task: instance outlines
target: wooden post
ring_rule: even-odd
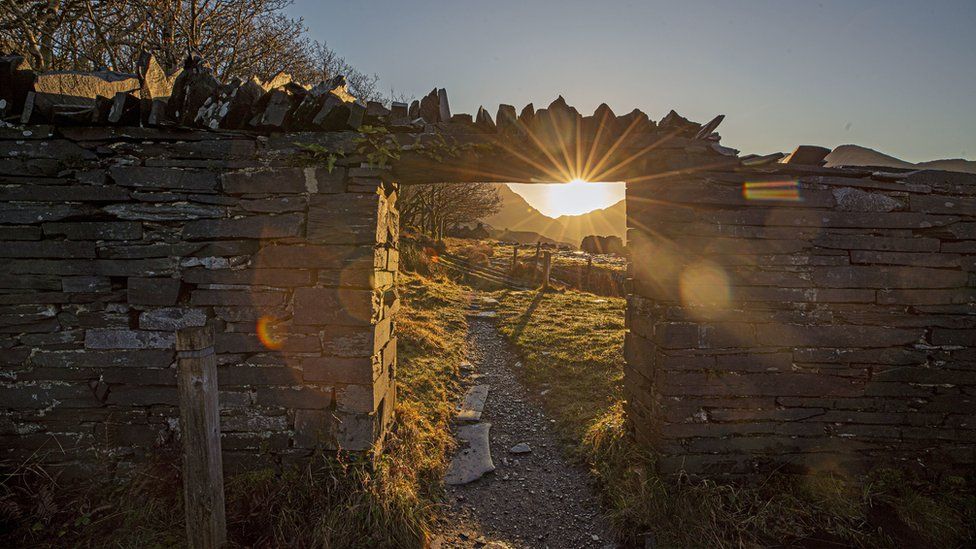
[[[542,287],[545,289],[549,287],[550,276],[551,270],[551,264],[552,256],[550,251],[545,251],[543,255],[542,268]]]
[[[592,261],[592,255],[588,255],[588,260],[585,272],[584,285],[584,289],[588,289],[590,286],[591,277]]]
[[[516,272],[517,267],[518,249],[518,243],[516,243],[513,248],[513,252],[511,268],[511,275],[514,276]]]
[[[180,409],[180,421],[183,444],[183,481],[188,548],[197,549],[221,548],[226,542],[226,526],[220,434],[217,379],[213,326],[193,327],[177,330],[176,345],[178,364],[178,385]]]
[[[540,274],[540,270],[539,266],[540,262],[541,244],[541,241],[537,241],[537,244],[535,254],[533,261],[533,279],[538,280]]]

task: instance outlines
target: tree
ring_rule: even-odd
[[[377,99],[377,76],[360,73],[325,44],[309,39],[303,19],[288,18],[283,12],[292,0],[0,0],[0,49],[24,54],[35,70],[97,70],[103,68],[132,74],[141,51],[153,53],[164,69],[172,73],[178,70],[188,54],[198,54],[208,62],[219,79],[259,77],[266,80],[283,70],[301,82],[314,83],[343,73],[353,94],[363,99]]]
[[[495,185],[487,183],[448,183],[427,185],[405,185],[401,189],[398,201],[401,223],[406,226],[414,228],[435,238],[442,238],[446,229],[464,223],[478,220],[498,212],[501,206],[501,200]]]

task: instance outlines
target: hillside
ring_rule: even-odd
[[[855,145],[840,145],[826,156],[827,166],[838,166],[842,165],[857,166],[872,166],[911,169],[934,169],[972,173],[976,173],[976,161],[960,159],[945,159],[914,163],[908,162],[866,147]]]
[[[594,234],[605,236],[612,235],[624,238],[626,230],[626,212],[624,200],[606,208],[594,210],[585,214],[552,218],[541,213],[506,185],[499,185],[498,189],[502,202],[501,210],[496,214],[488,217],[483,220],[496,229],[518,231],[533,231],[559,242],[563,242],[578,246],[584,236]]]

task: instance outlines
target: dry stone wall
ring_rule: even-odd
[[[327,140],[334,149],[349,145],[353,132],[313,135],[271,135],[158,128],[25,126],[0,131],[0,458],[21,459],[39,449],[47,461],[73,464],[138,461],[172,439],[179,428],[173,338],[177,328],[215,323],[225,469],[286,464],[320,449],[367,450],[380,441],[394,411],[396,340],[392,317],[396,310],[397,234],[396,189],[382,169],[360,167],[360,160],[351,156],[329,171],[322,162],[310,162],[294,142]]]
[[[963,173],[860,168],[828,169],[813,165],[783,164],[709,171],[705,161],[690,154],[671,158],[669,169],[702,166],[678,175],[627,184],[627,203],[633,291],[628,304],[626,390],[629,416],[639,442],[662,453],[661,468],[715,474],[741,474],[778,468],[801,471],[824,469],[855,471],[891,463],[932,469],[959,468],[976,463],[976,176]]]

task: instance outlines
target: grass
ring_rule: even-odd
[[[467,295],[463,288],[446,279],[401,274],[402,307],[398,319],[398,403],[396,424],[387,439],[386,451],[372,467],[335,454],[319,456],[307,467],[288,470],[283,474],[262,470],[235,476],[225,482],[229,545],[244,547],[421,547],[427,542],[442,489],[441,481],[453,442],[448,428],[460,387],[457,381],[465,344]],[[64,546],[179,547],[185,540],[178,448],[162,448],[153,462],[137,468],[123,483],[108,476],[82,485],[49,477],[43,466],[33,462],[6,468],[0,488],[0,546],[60,547]]]
[[[826,474],[803,476],[774,474],[755,484],[720,483],[681,474],[660,476],[654,469],[654,455],[637,447],[628,435],[621,399],[625,300],[605,298],[582,292],[560,292],[497,292],[499,329],[518,349],[523,359],[523,381],[544,394],[543,401],[573,453],[589,467],[601,487],[610,521],[621,542],[642,546],[648,534],[662,547],[752,547],[775,546],[824,547],[968,547],[976,543],[976,504],[973,478],[947,477],[934,481],[919,479],[907,473],[881,469],[858,479]]]

